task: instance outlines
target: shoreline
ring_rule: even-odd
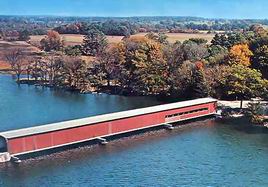
[[[219,106],[228,107],[234,109],[239,108],[240,110],[240,105],[241,101],[239,100],[227,101],[229,100],[218,100],[218,104]],[[248,104],[253,101],[251,100],[243,100],[242,107],[241,109],[246,109],[248,108]],[[268,102],[266,101],[258,101],[262,104],[267,104]]]
[[[23,84],[37,86],[42,86],[55,89],[61,89],[67,91],[76,92],[82,94],[108,94],[113,95],[134,96],[140,96],[157,97],[161,96],[161,94],[153,95],[144,95],[133,93],[126,93],[126,89],[120,89],[116,86],[112,86],[112,84],[109,89],[108,86],[105,85],[98,88],[96,87],[90,87],[93,89],[85,90],[73,89],[68,87],[58,86],[60,87],[48,85],[48,81],[44,80],[36,80],[32,78],[31,77],[28,81],[28,78],[21,78],[19,84]],[[218,99],[218,106],[223,107],[228,107],[232,109],[240,109],[240,105],[241,101],[239,100],[224,100]],[[6,70],[0,69],[0,74],[14,76],[15,74],[11,71],[13,70]],[[243,100],[242,107],[241,109],[247,109],[249,103],[253,101],[251,100]],[[262,104],[267,104],[268,102],[268,101],[258,101]],[[180,98],[183,102],[186,98]],[[165,97],[166,100],[169,97]],[[171,100],[174,98],[170,98]]]

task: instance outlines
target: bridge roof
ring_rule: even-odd
[[[120,112],[112,113],[84,118],[61,122],[38,126],[9,131],[3,132],[0,133],[0,136],[2,136],[8,139],[19,137],[27,136],[35,134],[39,134],[60,130],[71,128],[98,123],[108,121],[130,117],[146,114],[158,112],[185,107],[190,106],[208,103],[215,102],[218,100],[211,98],[200,98],[202,99],[198,99],[167,104],[160,105],[149,107],[131,110],[124,111]]]

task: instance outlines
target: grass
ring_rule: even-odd
[[[37,52],[39,52],[41,51],[37,48],[31,45],[26,42],[22,41],[17,41],[13,42],[3,41],[0,40],[0,69],[10,69],[10,65],[6,62],[5,57],[5,53],[11,50],[17,49],[21,49],[24,54],[28,56],[32,55]]]

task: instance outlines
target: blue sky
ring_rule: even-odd
[[[127,16],[196,16],[210,18],[257,18],[268,19],[268,0],[0,0],[0,15],[49,15],[72,16],[112,16],[116,17]]]

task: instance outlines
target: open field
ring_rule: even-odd
[[[84,36],[83,35],[75,34],[61,34],[62,38],[67,46],[80,45],[83,41]],[[44,35],[33,35],[35,36],[31,36],[31,40],[30,41],[32,45],[38,46],[41,39],[45,37]],[[120,42],[123,37],[124,36],[107,36],[109,43],[116,43]]]
[[[208,40],[208,42],[212,42],[211,41],[215,35],[215,34],[198,33],[197,34],[183,33],[168,33],[166,34],[168,37],[168,41],[171,43],[176,43],[174,42],[178,41],[182,42],[191,38],[202,38]],[[147,34],[148,33],[138,33],[140,34],[136,34],[136,36],[143,36]]]
[[[168,41],[171,43],[175,43],[176,41],[180,41],[182,42],[191,38],[202,38],[208,40],[208,42],[210,42],[214,36],[216,34],[197,33],[199,34],[180,33],[169,33],[165,34],[168,36]],[[66,45],[78,45],[82,43],[83,39],[83,35],[75,34],[63,34],[61,35]],[[36,46],[39,45],[40,40],[45,37],[43,36],[45,35],[33,35],[35,36],[31,36],[31,43]],[[123,37],[124,36],[107,36],[109,43],[117,43],[121,41]],[[140,33],[135,35],[133,36],[144,36],[148,33]]]
[[[26,42],[22,41],[17,41],[13,42],[3,41],[0,40],[0,69],[10,69],[10,65],[6,62],[5,57],[5,52],[7,52],[14,49],[21,49],[24,54],[28,56],[34,55],[36,53],[41,51],[37,48],[31,45]]]
[[[42,38],[44,38],[44,35],[33,35],[35,36],[31,36],[31,38],[30,42],[32,45],[22,41],[10,42],[4,41],[0,41],[0,69],[8,69],[10,68],[9,64],[5,61],[4,56],[5,51],[8,51],[12,49],[18,48],[22,49],[25,54],[32,55],[36,52],[41,52],[38,48],[33,46],[39,46],[39,43]],[[169,43],[173,43],[179,41],[183,42],[184,41],[191,38],[202,38],[208,40],[208,42],[210,42],[214,36],[214,34],[210,34],[202,33],[202,32],[197,34],[179,33],[167,33]],[[67,46],[79,45],[82,43],[83,39],[83,35],[73,34],[65,34],[61,35]],[[117,43],[121,41],[123,37],[124,36],[107,36],[107,38],[110,44]],[[133,36],[144,36],[148,33],[140,33],[135,35]],[[85,60],[92,60],[91,58],[89,59],[85,56]]]
[[[40,49],[26,42],[22,41],[13,41],[15,42],[1,41],[0,39],[0,70],[7,70],[11,68],[8,62],[6,62],[5,57],[5,53],[14,49],[21,49],[24,54],[29,57],[30,56],[38,56],[41,51]],[[87,62],[91,62],[95,59],[94,57],[86,56],[81,56],[81,58]]]

